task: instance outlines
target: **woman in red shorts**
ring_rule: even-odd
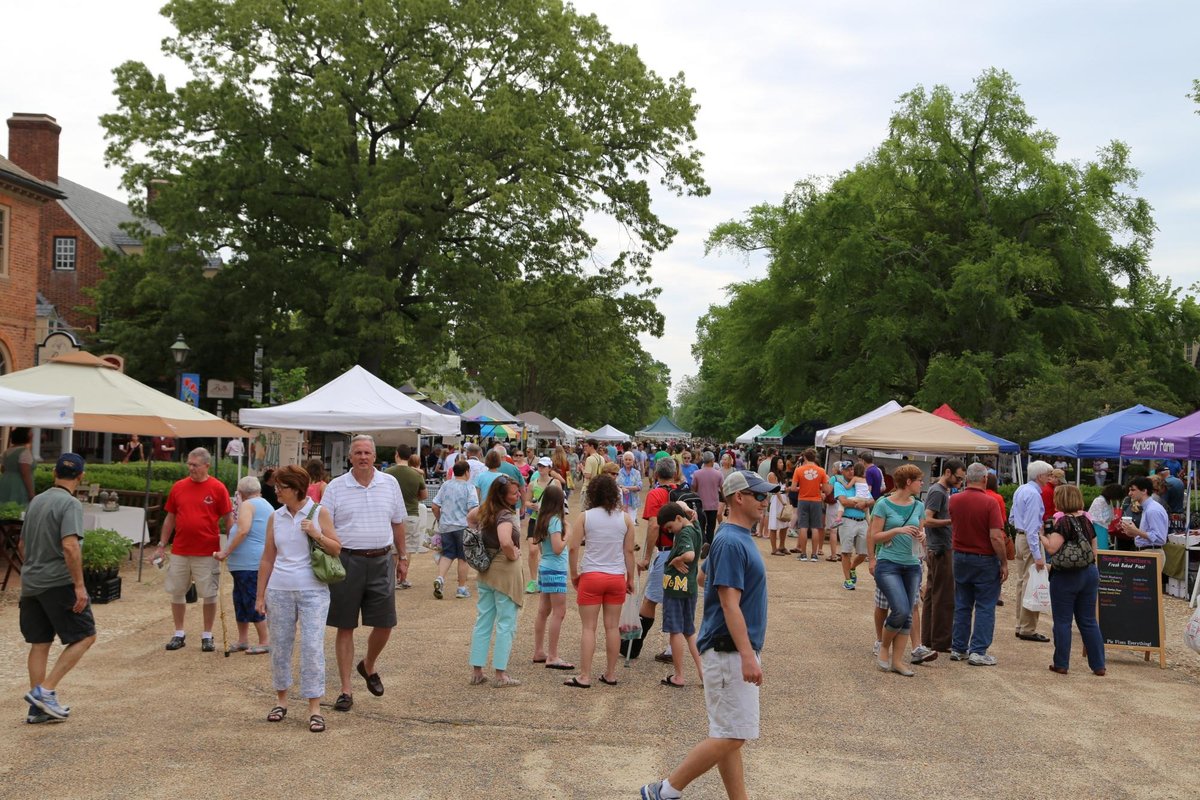
[[[622,509],[619,489],[612,475],[605,473],[594,478],[587,487],[586,510],[574,523],[568,540],[569,554],[569,577],[576,590],[582,628],[581,643],[580,674],[563,683],[574,688],[590,688],[592,663],[595,649],[598,620],[603,609],[606,644],[607,670],[598,678],[603,684],[616,685],[616,665],[619,653],[619,617],[626,595],[633,592],[634,525],[632,519]],[[585,539],[587,544],[580,564],[580,549]]]

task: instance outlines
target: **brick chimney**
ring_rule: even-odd
[[[45,114],[15,113],[7,121],[9,132],[8,159],[34,176],[54,184],[58,184],[59,136],[61,129],[54,117]]]

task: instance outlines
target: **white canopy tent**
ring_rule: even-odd
[[[345,373],[297,401],[269,408],[244,409],[238,418],[242,426],[302,430],[377,433],[400,430],[416,430],[427,434],[444,435],[458,435],[460,431],[459,417],[436,412],[381,380],[360,366],[356,365]]]
[[[822,447],[834,444],[828,441],[831,436],[835,437],[840,436],[856,428],[901,410],[902,406],[894,400],[889,400],[888,402],[873,410],[851,420],[830,428],[818,431],[815,435],[815,446]]]
[[[74,400],[71,396],[42,394],[11,389],[0,386],[0,426],[15,426],[55,428],[71,428],[74,423]]]
[[[484,398],[462,413],[462,417],[469,421],[483,421],[504,424],[523,424],[523,420],[509,412],[497,403],[486,398]]]
[[[590,438],[605,441],[623,441],[630,440],[629,435],[622,432],[610,425],[607,424],[602,427],[590,433]]]
[[[756,437],[765,432],[766,429],[757,424],[735,439],[735,443],[740,444],[753,444]]]
[[[564,435],[564,441],[568,444],[574,444],[577,438],[584,436],[584,432],[571,426],[564,422],[560,418],[554,417],[551,421],[562,430]]]

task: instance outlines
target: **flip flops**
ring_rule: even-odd
[[[265,645],[257,645],[243,648],[248,655],[269,654],[270,650],[270,647]]]
[[[590,683],[583,683],[579,681],[577,677],[572,677],[571,679],[563,682],[563,685],[569,687],[583,689],[589,689],[593,687]]]
[[[664,686],[668,686],[674,688],[685,688],[686,684],[679,684],[675,683],[672,679],[674,675],[669,675],[659,682]]]
[[[614,686],[618,685],[619,681],[615,680],[608,680],[603,674],[598,677],[598,680],[602,683],[610,686]]]
[[[558,670],[573,670],[577,667],[573,664],[559,661],[555,663],[546,663],[544,668]]]

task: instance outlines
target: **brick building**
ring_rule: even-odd
[[[42,219],[47,207],[56,205],[65,195],[49,182],[41,180],[4,157],[0,157],[0,375],[34,366],[38,337],[38,320],[39,306],[38,277],[42,236]],[[43,301],[40,310],[45,315],[52,313]]]
[[[95,329],[95,318],[79,308],[94,305],[84,290],[96,285],[103,277],[99,266],[107,249],[130,255],[141,251],[141,242],[124,231],[121,225],[136,221],[128,205],[58,175],[59,136],[61,129],[53,117],[42,114],[15,113],[7,121],[9,140],[8,160],[32,177],[58,191],[58,198],[42,205],[37,246],[37,290],[42,297],[44,315],[51,306],[70,328],[82,331]]]

